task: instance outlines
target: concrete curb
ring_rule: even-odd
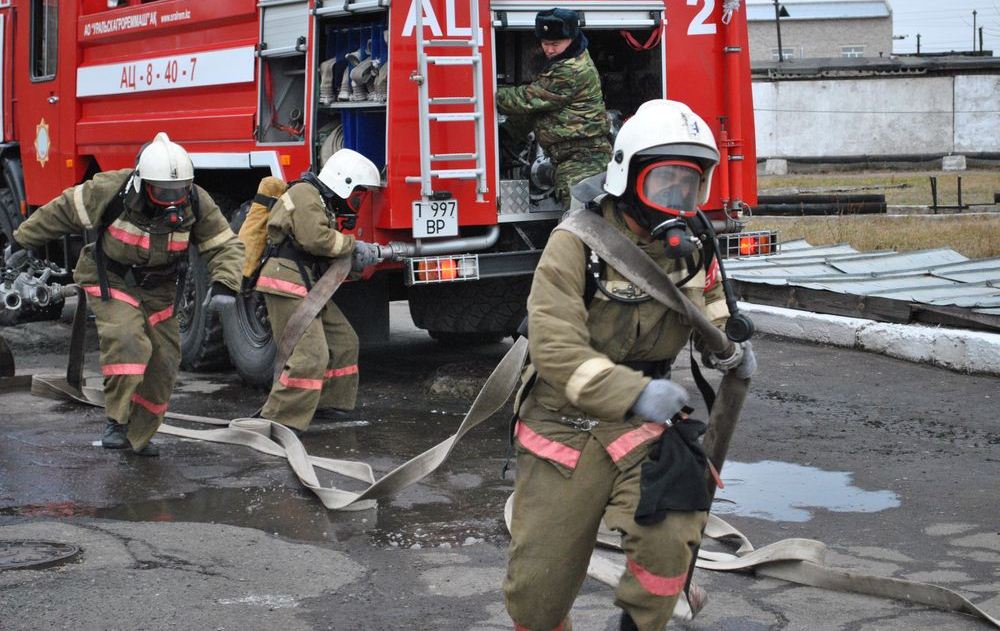
[[[835,346],[873,352],[918,363],[924,363],[969,373],[978,373],[1000,376],[1000,334],[914,325],[883,323],[870,320],[814,313],[810,312],[741,302],[738,306],[752,318],[759,332]]]

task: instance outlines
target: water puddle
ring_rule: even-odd
[[[900,506],[900,502],[895,493],[887,490],[869,491],[853,486],[853,474],[849,472],[831,471],[784,462],[768,461],[745,463],[729,461],[724,465],[723,478],[726,488],[718,491],[712,511],[718,514],[734,514],[774,521],[803,522],[811,520],[813,509],[824,509],[829,511],[863,513],[876,512]]]

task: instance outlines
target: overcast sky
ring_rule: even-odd
[[[995,55],[1000,53],[1000,0],[889,0],[893,13],[893,26],[894,36],[907,36],[894,42],[893,52],[898,53],[911,53],[916,51],[917,33],[921,35],[921,52],[938,52],[956,50],[971,50],[973,43],[973,9],[977,10],[976,27],[983,27],[983,44],[985,50],[993,50]],[[771,4],[773,0],[747,0],[752,4]],[[779,0],[790,4],[802,0]],[[835,2],[839,0],[808,0]]]

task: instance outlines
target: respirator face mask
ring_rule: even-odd
[[[179,227],[184,222],[185,209],[188,204],[191,193],[191,184],[187,182],[157,182],[145,181],[144,186],[146,197],[152,208],[159,212],[167,226],[173,228]]]
[[[637,173],[635,187],[641,214],[652,239],[664,241],[669,256],[673,258],[683,258],[691,254],[696,247],[691,238],[687,219],[695,217],[703,170],[695,163],[678,160],[661,160],[646,165]]]
[[[328,209],[333,213],[334,217],[339,223],[340,229],[347,230],[351,230],[355,228],[357,221],[357,214],[360,210],[367,192],[366,187],[360,186],[356,186],[345,200],[334,194],[325,199]]]

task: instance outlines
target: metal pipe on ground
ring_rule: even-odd
[[[843,205],[861,203],[886,203],[886,197],[882,194],[834,193],[827,194],[799,193],[801,194],[790,194],[758,195],[758,205],[785,204],[834,204]]]
[[[818,204],[810,203],[776,204],[759,204],[752,210],[755,216],[779,215],[786,216],[816,216],[837,215],[886,214],[888,206],[883,202],[864,202],[860,203],[847,203],[843,204],[829,203]]]

